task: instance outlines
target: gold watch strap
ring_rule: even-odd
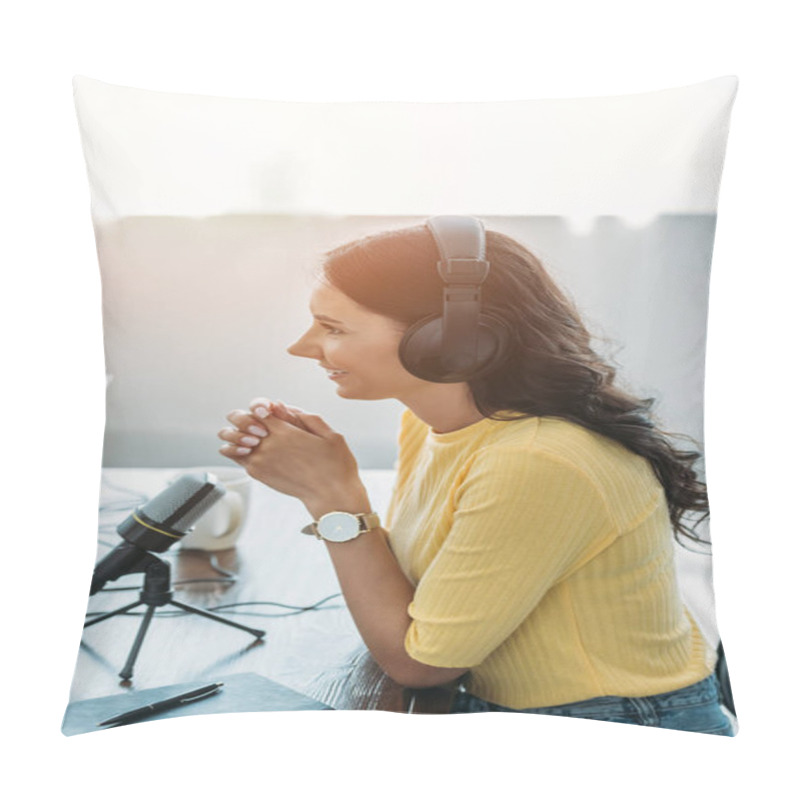
[[[370,511],[364,513],[352,514],[359,520],[360,530],[359,535],[380,527],[380,519],[377,512]],[[302,534],[312,535],[319,539],[323,538],[318,534],[317,523],[318,521],[314,521],[301,529]],[[350,512],[340,512],[343,513],[352,513]]]

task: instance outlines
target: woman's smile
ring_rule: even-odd
[[[339,377],[343,375],[348,374],[347,371],[342,370],[334,368],[327,367],[320,363],[320,367],[324,369],[327,373],[328,377],[333,379]]]
[[[320,280],[313,288],[309,303],[309,310],[314,321],[301,337],[286,349],[290,355],[312,359],[338,387],[336,394],[342,399],[379,400],[392,398],[401,399],[424,392],[432,395],[431,406],[441,407],[440,397],[449,387],[426,382],[406,371],[399,358],[398,348],[408,325],[364,308],[336,288]]]

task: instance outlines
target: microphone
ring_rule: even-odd
[[[130,514],[116,529],[124,541],[95,565],[89,596],[96,594],[108,581],[113,581],[125,574],[138,571],[137,567],[149,552],[163,552],[186,535],[204,513],[225,495],[226,490],[212,473],[205,472],[183,475],[156,496]]]

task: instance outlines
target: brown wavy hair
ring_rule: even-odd
[[[693,529],[709,516],[708,494],[692,465],[703,456],[696,450],[676,450],[668,437],[681,437],[700,447],[691,437],[659,431],[650,412],[656,398],[639,398],[614,385],[617,369],[592,350],[591,337],[573,301],[559,288],[534,254],[508,235],[486,229],[486,257],[491,266],[481,293],[482,308],[507,320],[513,333],[510,357],[487,375],[467,382],[477,409],[486,417],[503,421],[533,416],[551,416],[569,420],[619,442],[629,450],[647,459],[664,489],[675,540],[683,545],[680,536],[707,545],[711,543],[696,536]],[[425,225],[374,234],[327,251],[319,277],[367,309],[408,326],[427,315],[442,312],[442,281],[435,267],[439,256],[435,241]],[[701,513],[690,528],[682,518]],[[517,416],[499,415],[499,411],[515,411]]]

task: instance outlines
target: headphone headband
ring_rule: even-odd
[[[400,344],[399,356],[406,369],[421,378],[435,382],[461,382],[474,378],[492,368],[507,352],[510,333],[504,322],[480,311],[481,285],[489,274],[490,265],[485,256],[485,230],[481,220],[469,216],[439,215],[427,219],[424,223],[435,239],[440,258],[437,264],[437,270],[444,283],[443,296],[443,312],[421,320],[409,329]]]
[[[427,219],[425,223],[435,238],[442,260],[460,258],[485,260],[485,231],[482,221],[474,217],[470,217],[450,215],[439,215]]]

